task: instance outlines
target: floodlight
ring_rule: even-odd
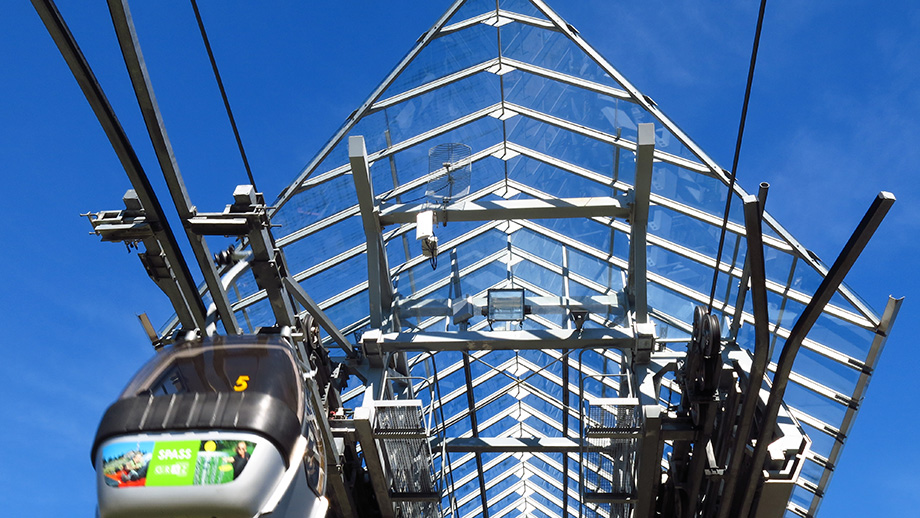
[[[490,322],[501,321],[523,321],[525,312],[524,299],[524,289],[490,289],[488,292],[488,319]]]

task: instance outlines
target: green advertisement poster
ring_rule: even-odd
[[[111,487],[178,486],[192,486],[225,484],[233,481],[241,474],[255,448],[255,443],[249,441],[229,440],[188,440],[184,441],[165,441],[121,442],[108,445],[103,450],[103,468],[104,482]]]
[[[193,484],[201,441],[193,440],[191,441],[179,441],[159,442],[155,443],[147,474],[146,486],[184,486]]]

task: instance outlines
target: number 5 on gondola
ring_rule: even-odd
[[[245,391],[248,387],[248,381],[250,380],[250,376],[246,375],[242,375],[238,377],[235,387],[234,385],[234,391],[239,392]]]

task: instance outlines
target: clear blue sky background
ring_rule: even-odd
[[[0,21],[0,166],[4,193],[0,364],[0,514],[12,516],[93,516],[95,493],[89,450],[98,420],[136,368],[153,353],[134,315],[146,311],[158,325],[172,313],[167,301],[146,276],[138,260],[120,245],[99,243],[79,213],[121,208],[121,196],[130,185],[85,99],[28,1],[5,2]],[[878,191],[891,190],[900,199],[847,280],[850,285],[880,311],[889,294],[907,297],[822,509],[822,517],[918,516],[914,496],[919,486],[915,401],[920,385],[910,333],[917,323],[916,299],[920,225],[920,188],[916,179],[920,157],[920,4],[912,1],[772,0],[768,8],[739,174],[741,184],[751,192],[761,180],[773,184],[767,209],[807,247],[830,264]],[[201,7],[258,183],[270,199],[286,184],[449,5],[450,1],[257,2],[201,0]],[[759,1],[688,1],[557,0],[549,4],[725,168],[730,166]],[[245,177],[188,1],[131,2],[135,21],[169,134],[194,203],[204,210],[220,210]],[[121,119],[164,202],[167,195],[149,145],[103,0],[61,0],[59,5]]]

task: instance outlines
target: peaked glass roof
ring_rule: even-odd
[[[695,306],[708,303],[728,185],[726,174],[645,96],[639,92],[541,0],[459,0],[442,16],[277,199],[272,219],[277,239],[297,280],[354,343],[370,327],[367,241],[349,159],[348,137],[364,136],[374,197],[380,216],[425,207],[428,182],[446,171],[429,165],[429,151],[439,144],[462,143],[472,150],[469,194],[449,200],[455,209],[491,202],[585,198],[622,198],[634,185],[638,124],[654,123],[655,145],[648,230],[648,305],[658,338],[675,351],[685,349]],[[495,288],[523,288],[527,297],[561,297],[594,301],[585,329],[627,324],[621,297],[628,277],[630,223],[622,219],[599,217],[438,222],[438,266],[434,270],[415,235],[415,221],[385,224],[381,233],[395,298],[399,332],[457,330],[448,313],[429,309],[466,296],[480,297]],[[577,437],[581,384],[587,397],[614,397],[619,391],[611,379],[586,377],[619,372],[620,355],[615,350],[566,354],[559,349],[408,354],[412,374],[438,382],[434,404],[437,427],[449,437]],[[798,356],[785,400],[814,443],[790,503],[790,513],[816,512],[881,347],[880,316],[843,286],[815,324]],[[578,515],[578,454],[545,453],[450,454],[451,478],[460,516],[547,516]],[[777,360],[785,339],[827,270],[766,213],[764,235],[773,363]],[[733,322],[746,249],[740,198],[745,192],[737,186],[713,304],[716,315]],[[251,327],[273,323],[269,304],[249,273],[229,291],[240,322]],[[564,311],[530,313],[520,326],[524,329],[571,328],[572,323]],[[740,346],[753,350],[752,313],[748,298],[737,319]],[[363,388],[353,377],[347,405],[358,406]],[[477,314],[468,322],[471,330],[489,329],[486,318]],[[569,407],[564,407],[564,378],[568,381]],[[662,389],[663,406],[671,391]]]

